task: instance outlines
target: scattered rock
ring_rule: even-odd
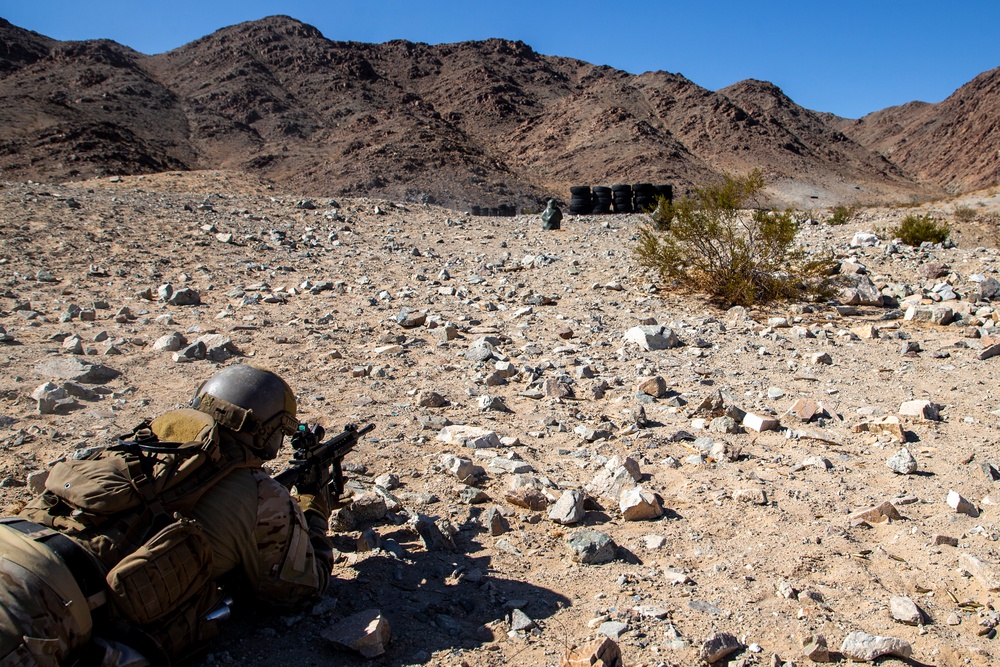
[[[887,466],[897,474],[907,475],[915,473],[918,468],[917,462],[908,449],[904,447],[887,459]]]
[[[437,439],[448,444],[476,448],[502,448],[502,443],[494,431],[478,427],[459,425],[453,425],[442,428],[438,435]]]
[[[660,325],[645,325],[631,328],[625,333],[624,338],[626,342],[630,342],[647,351],[668,349],[680,346],[681,342],[672,330]]]
[[[585,564],[597,565],[613,561],[616,557],[617,546],[608,534],[590,529],[580,529],[575,531],[568,537],[567,542],[573,560]]]
[[[896,621],[909,625],[920,625],[923,621],[924,615],[918,606],[909,597],[895,596],[890,599],[890,612],[892,616]]]
[[[352,615],[334,623],[329,627],[322,631],[323,638],[331,642],[336,646],[358,652],[368,660],[384,654],[391,637],[391,628],[379,609],[369,609]]]
[[[871,523],[881,523],[892,520],[892,521],[901,520],[902,518],[895,506],[890,501],[885,501],[879,505],[869,509],[858,512],[852,515],[852,520],[862,520]]]
[[[904,316],[904,320],[909,321],[930,323],[943,326],[952,322],[954,318],[954,312],[950,307],[944,306],[932,306],[912,305],[908,307]]]
[[[840,651],[850,659],[866,662],[871,662],[884,655],[893,655],[903,658],[909,658],[913,652],[909,642],[894,638],[870,635],[859,630],[848,634],[843,641]]]
[[[730,633],[724,632],[717,632],[709,637],[702,645],[699,651],[699,657],[704,663],[712,664],[739,650],[744,647],[741,643],[735,636]]]
[[[486,531],[492,536],[497,536],[505,533],[510,530],[510,526],[506,518],[502,515],[498,509],[494,507],[489,509],[483,514],[481,523]]]
[[[826,636],[822,634],[812,634],[803,643],[803,650],[805,657],[814,662],[821,663],[831,662],[831,659]]]
[[[417,394],[416,401],[419,406],[423,407],[438,408],[447,406],[448,402],[446,398],[437,392],[431,391],[423,391]]]
[[[120,376],[119,372],[106,366],[84,362],[74,358],[67,358],[44,360],[35,366],[35,375],[55,379],[67,380],[89,384],[104,384],[111,381]]]
[[[174,292],[166,300],[170,305],[181,306],[187,306],[200,305],[201,299],[198,292],[190,288],[183,288]]]
[[[979,517],[979,512],[975,505],[969,501],[957,492],[953,490],[949,490],[946,500],[947,503],[956,513],[965,514],[971,517]]]
[[[959,564],[964,568],[969,571],[985,590],[992,592],[1000,591],[1000,564],[980,559],[969,554],[963,553],[959,555]]]
[[[505,493],[505,499],[510,503],[516,506],[534,511],[545,511],[549,505],[549,499],[540,488],[526,486],[508,490]]]
[[[560,497],[549,509],[548,518],[552,521],[559,524],[568,525],[577,523],[583,519],[585,515],[585,510],[584,505],[586,497],[582,492],[575,490],[567,490]]]
[[[776,419],[767,417],[763,417],[747,412],[742,421],[743,427],[756,432],[761,432],[778,429],[781,423]]]
[[[733,492],[732,496],[735,501],[747,504],[768,505],[767,495],[763,489],[739,489]]]
[[[624,667],[619,647],[614,640],[609,637],[604,637],[579,648],[572,648],[566,651],[560,658],[559,667]]]
[[[606,636],[612,639],[620,639],[629,629],[628,624],[618,621],[606,621],[599,626],[598,633]]]
[[[638,391],[656,398],[660,398],[666,395],[667,387],[665,379],[660,376],[652,376],[641,379],[637,386]]]
[[[854,433],[868,432],[876,434],[889,434],[896,440],[900,442],[905,442],[907,438],[898,418],[894,416],[887,416],[887,417],[876,419],[870,421],[855,425],[852,429]]]
[[[663,515],[663,509],[657,496],[652,492],[638,487],[622,490],[619,500],[619,506],[625,521],[634,521],[655,519]]]
[[[460,481],[464,483],[469,483],[485,473],[484,468],[475,464],[471,460],[449,455],[444,455],[441,460],[441,464],[444,470],[454,476]]]
[[[931,421],[937,421],[939,418],[939,412],[940,406],[926,400],[911,400],[901,404],[899,410],[899,415],[914,417],[920,419]]]
[[[180,332],[174,332],[173,333],[162,336],[155,341],[153,345],[153,350],[171,352],[178,351],[187,345],[187,340]]]
[[[606,498],[617,502],[625,489],[635,486],[642,478],[638,463],[630,457],[623,458],[617,455],[609,460],[598,474],[585,488],[586,492],[592,495]]]
[[[410,329],[419,327],[424,325],[427,318],[426,313],[419,311],[412,311],[408,309],[403,309],[396,317],[396,322],[405,329]]]

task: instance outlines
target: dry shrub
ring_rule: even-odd
[[[831,209],[830,217],[826,220],[827,224],[837,226],[846,224],[852,220],[856,213],[856,208],[843,205],[839,205]]]
[[[798,228],[791,211],[782,212],[751,207],[757,203],[764,185],[763,173],[757,170],[744,177],[727,176],[723,183],[694,189],[694,197],[682,199],[668,207],[659,207],[652,224],[640,228],[638,242],[633,251],[637,264],[657,271],[662,278],[694,291],[706,293],[714,301],[723,305],[749,305],[802,297],[828,295],[832,259],[810,259],[801,248],[792,247]]]
[[[976,219],[977,214],[974,208],[966,206],[955,207],[953,215],[956,222],[963,223],[969,223]]]
[[[919,246],[922,242],[942,243],[949,237],[950,227],[944,223],[939,223],[932,215],[907,215],[900,225],[889,230],[893,238],[899,238],[906,244],[912,246]]]

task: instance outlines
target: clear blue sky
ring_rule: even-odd
[[[378,42],[400,39],[434,44],[499,37],[522,40],[542,54],[572,57],[637,73],[656,69],[679,73],[713,91],[749,77],[771,81],[803,107],[855,118],[875,110],[915,100],[939,102],[981,72],[1000,66],[1000,0],[962,0],[958,2],[930,2],[926,0],[743,0],[670,0],[635,2],[624,0],[527,1],[309,0],[268,1],[262,0],[175,0],[168,2],[149,0],[0,0],[0,15],[11,23],[62,40],[109,38],[149,55],[169,50],[229,25],[274,14],[286,14],[317,27],[328,39]]]

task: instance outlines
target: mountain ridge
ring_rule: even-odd
[[[61,180],[153,171],[226,168],[252,172],[294,191],[340,195],[373,195],[456,206],[505,201],[530,207],[551,196],[565,197],[570,185],[669,181],[680,191],[757,167],[767,174],[775,201],[789,205],[909,201],[1000,182],[995,166],[960,141],[965,131],[982,147],[1000,141],[988,114],[1000,103],[1000,87],[985,73],[937,106],[885,109],[855,121],[802,108],[770,82],[749,79],[713,92],[666,70],[635,74],[570,58],[542,55],[523,42],[495,39],[434,45],[398,40],[377,44],[328,40],[318,29],[284,15],[228,26],[163,54],[145,55],[108,40],[62,42],[0,22],[0,110],[9,120],[0,126],[0,167],[5,179]],[[919,125],[933,114],[932,128]]]

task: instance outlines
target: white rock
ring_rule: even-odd
[[[584,503],[586,496],[578,490],[567,490],[560,497],[549,509],[548,518],[557,523],[564,525],[568,525],[577,523],[583,519],[585,515]]]
[[[909,625],[919,625],[923,620],[923,615],[919,607],[909,597],[895,596],[890,599],[890,611],[893,618],[902,623]]]
[[[468,482],[483,474],[485,471],[482,467],[474,464],[471,460],[465,459],[451,455],[444,455],[441,460],[443,468],[463,482]]]
[[[877,245],[879,241],[878,237],[874,234],[867,232],[858,232],[854,234],[850,243],[851,247],[868,247]]]
[[[644,350],[661,350],[680,346],[681,344],[679,340],[672,330],[660,325],[646,325],[634,327],[625,332],[624,338],[626,342],[631,342],[637,345]]]
[[[746,413],[742,421],[743,427],[756,432],[761,432],[771,430],[777,430],[780,425],[779,420],[774,418],[758,416],[752,413]]]
[[[916,460],[907,448],[904,447],[897,452],[887,460],[887,466],[898,474],[908,475],[917,471],[918,465]]]
[[[640,487],[623,490],[619,499],[619,504],[623,517],[627,521],[645,520],[658,518],[663,515],[663,509],[657,496],[653,493]]]
[[[452,425],[443,428],[437,435],[437,439],[448,444],[477,448],[502,448],[501,442],[494,431],[484,428],[462,425]]]
[[[870,635],[863,632],[851,632],[845,637],[840,650],[846,657],[864,662],[871,662],[881,656],[888,655],[894,655],[904,658],[909,658],[912,653],[912,649],[909,643],[900,639]]]
[[[969,554],[963,553],[959,555],[959,563],[964,569],[968,570],[986,591],[995,592],[1000,590],[1000,564],[995,563],[983,560]]]
[[[958,513],[965,514],[971,517],[978,517],[979,513],[974,504],[969,501],[957,492],[953,490],[949,490],[946,501],[948,505]]]
[[[926,322],[941,325],[946,325],[952,322],[954,318],[954,311],[949,307],[937,305],[932,306],[915,304],[909,306],[906,311],[904,317],[905,321]]]
[[[903,402],[900,406],[899,411],[899,415],[914,417],[931,421],[937,421],[939,418],[939,406],[929,401],[920,399]]]

